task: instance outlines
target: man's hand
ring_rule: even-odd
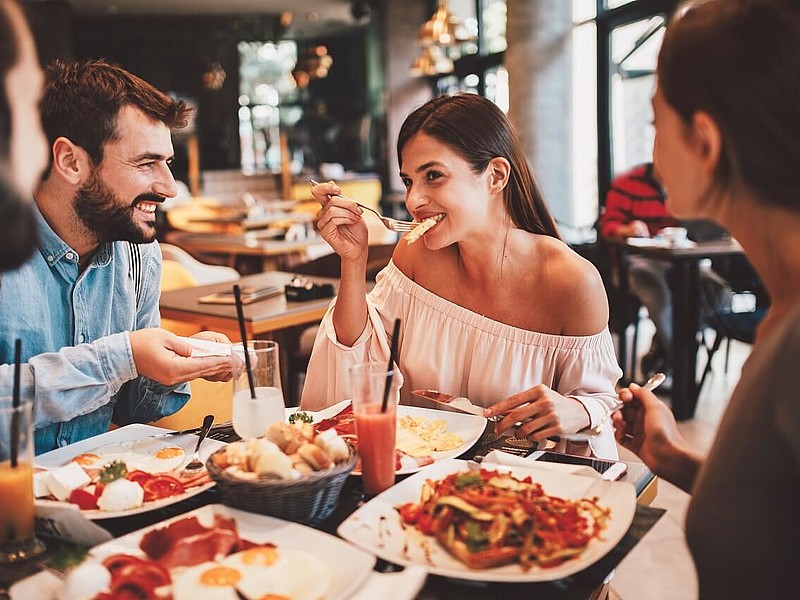
[[[633,220],[626,224],[620,226],[617,230],[617,235],[625,239],[631,237],[638,237],[649,238],[650,236],[649,230],[645,222],[638,220]]]
[[[201,331],[189,337],[193,338],[226,344],[232,344],[231,340],[229,339],[227,335],[217,332],[211,331]],[[228,369],[226,372],[210,376],[204,376],[204,379],[211,381],[229,381],[232,377],[232,370]]]
[[[138,373],[164,385],[173,386],[198,378],[204,378],[213,381],[228,381],[232,375],[232,358],[227,356],[191,357],[192,349],[190,344],[167,330],[156,328],[149,328],[131,332],[130,337],[132,352]],[[214,341],[229,342],[227,336],[204,331],[205,340],[210,333],[214,336]]]

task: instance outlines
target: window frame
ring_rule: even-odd
[[[597,39],[597,117],[598,169],[597,173],[598,183],[598,203],[601,211],[605,203],[605,195],[611,184],[613,177],[612,100],[611,82],[612,72],[611,37],[615,28],[663,14],[666,20],[670,17],[680,0],[636,0],[612,9],[607,8],[607,0],[597,0],[597,15],[595,19]]]

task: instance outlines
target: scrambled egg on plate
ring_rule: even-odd
[[[421,457],[428,456],[435,451],[446,451],[456,449],[465,442],[461,437],[447,430],[447,422],[443,419],[430,420],[424,417],[414,417],[407,415],[399,419],[396,435],[396,445],[397,449],[413,457]]]

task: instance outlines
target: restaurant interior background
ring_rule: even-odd
[[[23,3],[34,30],[43,63],[59,56],[78,59],[106,57],[196,107],[196,117],[188,129],[177,136],[174,172],[196,195],[225,194],[218,182],[239,182],[247,189],[278,197],[307,193],[307,179],[320,176],[320,165],[339,162],[349,178],[379,181],[379,200],[385,211],[403,217],[403,187],[398,177],[394,143],[406,114],[435,94],[467,91],[486,95],[506,111],[522,135],[528,157],[568,242],[590,241],[605,190],[614,174],[651,158],[652,135],[650,99],[654,83],[653,71],[665,20],[677,0],[291,0],[114,0],[28,0]]]

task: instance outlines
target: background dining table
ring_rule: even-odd
[[[222,260],[229,266],[237,269],[241,274],[256,273],[280,268],[302,260],[309,251],[328,249],[328,244],[320,237],[311,234],[308,238],[292,240],[276,239],[274,231],[268,229],[236,233],[185,232],[173,231],[166,234],[165,241],[180,247],[195,256],[216,257]]]
[[[700,322],[700,287],[699,264],[702,259],[743,254],[743,250],[737,241],[731,238],[711,241],[692,242],[691,244],[674,246],[656,243],[646,237],[643,244],[631,242],[640,238],[630,238],[623,242],[613,242],[625,254],[640,255],[667,261],[672,265],[669,282],[672,299],[673,332],[671,353],[672,361],[672,410],[677,420],[682,421],[694,417],[699,390],[697,378],[697,356],[699,345],[697,335]],[[621,270],[620,285],[623,291],[621,298],[627,298],[627,275],[624,257],[620,261]]]

